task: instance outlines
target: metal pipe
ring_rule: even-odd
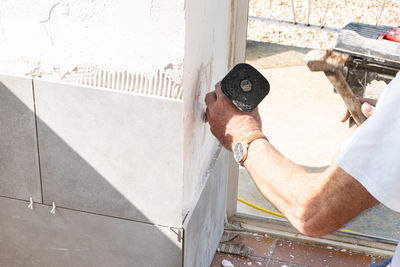
[[[324,28],[325,23],[325,19],[328,11],[329,9],[330,4],[330,0],[328,0],[327,6],[323,17],[321,21],[321,23],[320,28]]]
[[[310,20],[311,6],[312,2],[311,4],[311,0],[308,0],[308,5],[307,20],[307,25],[310,25],[309,20]]]
[[[386,3],[386,0],[384,0],[382,6],[381,10],[379,14],[376,19],[376,24],[377,26],[380,22],[381,16],[385,7]]]
[[[292,13],[293,17],[293,24],[296,24],[296,18],[295,7],[294,0],[291,0]]]
[[[294,26],[292,22],[288,21],[274,19],[261,17],[253,16],[249,16],[248,19],[250,20],[259,21],[267,23],[270,23],[297,27],[304,28],[308,28],[322,30],[331,32],[340,32],[341,30],[341,28],[331,27],[324,27],[321,29],[321,26],[319,25],[315,25],[311,24],[309,25],[302,23],[298,22]]]

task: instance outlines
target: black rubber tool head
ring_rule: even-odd
[[[269,83],[265,77],[252,66],[244,63],[236,65],[223,79],[221,82],[221,88],[225,95],[232,100],[233,104],[239,109],[243,111],[251,111],[256,108],[258,104],[262,101],[269,92],[270,88]]]

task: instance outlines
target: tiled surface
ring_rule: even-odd
[[[254,250],[254,256],[267,258],[272,246],[274,242],[274,239],[258,235],[248,235],[242,234],[243,242],[245,246],[250,248]]]
[[[0,266],[59,267],[89,267],[93,266],[100,267],[124,267],[131,266],[150,267],[154,266],[171,267],[181,266],[182,258],[182,240],[178,241],[177,228],[169,231],[167,227],[156,226],[148,224],[70,210],[56,207],[54,215],[50,211],[52,207],[35,203],[32,210],[27,208],[29,202],[0,197]]]
[[[324,266],[335,267],[352,266],[357,267],[368,266],[371,262],[371,257],[369,257],[357,254],[351,254],[344,250],[340,251],[302,244],[286,241],[278,240],[275,249],[272,254],[272,258],[275,259],[287,262],[295,263],[308,266]]]
[[[4,75],[0,75],[0,185],[0,195],[15,198],[28,200],[31,196],[35,202],[42,202],[40,182],[39,166],[34,109],[32,86],[32,80],[28,78]]]
[[[151,223],[178,227],[182,227],[183,167],[183,102],[153,97],[127,94],[122,92],[98,89],[58,83],[38,79],[34,80],[38,123],[38,130],[44,203],[49,205],[53,202],[62,207]]]
[[[268,267],[297,267],[300,265],[294,265],[287,263],[283,263],[279,261],[277,261],[271,260],[270,265],[269,263]]]
[[[222,267],[222,260],[228,260],[236,267],[260,266],[265,267],[342,267],[366,267],[384,258],[379,257],[372,257],[350,252],[344,249],[340,250],[329,247],[322,247],[311,245],[303,244],[296,242],[270,238],[259,235],[241,234],[244,245],[253,249],[255,253],[251,256],[245,257],[217,252],[210,267]]]
[[[233,255],[221,253],[217,253],[215,256],[213,261],[210,267],[219,267],[223,266],[221,261],[225,260],[231,262],[235,267],[238,266],[247,266],[245,267],[252,266],[256,266],[256,267],[260,266],[264,267],[267,263],[267,260],[263,259],[265,260],[252,259],[244,257]]]
[[[208,265],[213,258],[216,249],[224,231],[225,200],[226,190],[226,164],[228,155],[226,150],[221,149],[208,179],[196,205],[189,216],[185,219],[184,228],[184,236],[185,240],[184,253],[184,266],[197,267],[203,267]]]

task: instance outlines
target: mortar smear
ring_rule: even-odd
[[[81,66],[75,68],[70,72],[64,74],[61,78],[61,80],[82,85],[91,86],[129,92],[133,92],[148,95],[182,100],[183,96],[183,91],[182,84],[175,81],[167,74],[163,71],[159,70],[153,75],[149,75],[124,71],[115,71],[95,66]]]

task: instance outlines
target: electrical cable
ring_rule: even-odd
[[[239,197],[238,196],[237,200],[242,203],[260,211],[276,216],[281,218],[286,219],[282,214],[266,209],[258,206],[243,199]],[[339,231],[346,232],[356,234],[361,234],[361,233],[354,231],[342,228],[337,231]]]

